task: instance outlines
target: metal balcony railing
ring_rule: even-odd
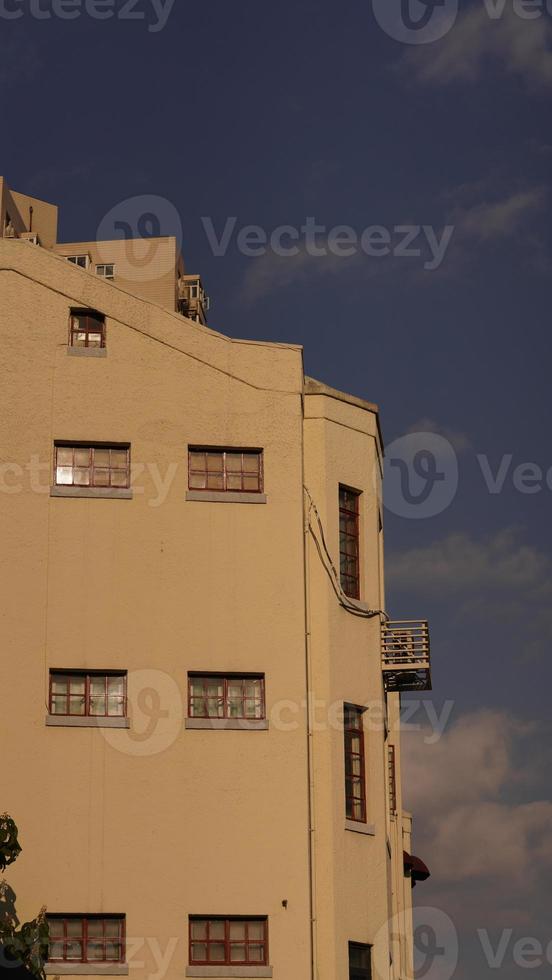
[[[431,690],[431,670],[429,628],[427,621],[416,621],[409,620],[382,623],[381,639],[383,676],[386,690],[391,692]]]

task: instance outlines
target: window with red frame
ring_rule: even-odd
[[[393,814],[397,811],[397,795],[396,772],[395,749],[395,745],[388,745],[388,765],[389,787],[389,791],[390,809]]]
[[[104,348],[106,344],[105,318],[103,315],[91,310],[73,310],[70,315],[69,344],[72,347],[91,348]]]
[[[359,510],[360,492],[340,485],[339,490],[339,527],[340,549],[340,578],[341,586],[346,595],[355,599],[360,599],[360,544],[359,521]]]
[[[49,711],[53,715],[105,717],[126,717],[126,673],[114,673],[66,671],[50,671],[50,682]]]
[[[189,489],[228,492],[260,493],[263,489],[263,455],[261,450],[245,449],[189,448]]]
[[[55,443],[54,477],[56,485],[64,486],[108,488],[124,489],[130,487],[130,447],[99,444],[87,445],[62,443]]]
[[[189,717],[201,718],[254,719],[263,719],[265,715],[264,680],[263,676],[235,676],[189,675]]]
[[[121,915],[93,915],[89,916],[75,915],[47,915],[47,922],[49,929],[49,962],[92,963],[122,963],[125,959],[125,917]]]
[[[197,918],[190,918],[190,965],[268,965],[268,923],[266,918]]]
[[[363,709],[350,705],[344,705],[344,712],[345,782],[346,804],[346,815],[348,819],[360,822],[366,822],[365,752],[364,742]]]

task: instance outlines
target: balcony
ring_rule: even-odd
[[[206,316],[209,309],[209,299],[202,285],[201,280],[198,276],[184,275],[179,278],[177,287],[178,297],[178,308],[180,313],[186,317],[206,325]]]
[[[409,621],[386,622],[382,624],[381,636],[382,652],[382,666],[385,690],[389,692],[424,691],[431,690],[431,673],[429,627],[427,621]]]

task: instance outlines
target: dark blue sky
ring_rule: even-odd
[[[0,71],[4,174],[13,188],[60,204],[62,240],[92,239],[109,209],[142,194],[166,198],[180,214],[187,267],[201,273],[212,299],[211,326],[233,336],[302,343],[307,373],[380,404],[387,444],[411,430],[441,432],[457,450],[460,484],[451,505],[429,519],[406,519],[390,508],[385,521],[389,568],[388,604],[395,617],[428,616],[433,628],[435,704],[454,699],[453,718],[444,738],[456,739],[466,719],[493,731],[489,753],[504,751],[510,766],[467,796],[474,814],[489,804],[523,844],[524,887],[482,858],[479,876],[466,867],[449,868],[446,841],[436,841],[434,875],[420,899],[446,907],[462,933],[459,976],[477,980],[491,974],[476,936],[494,906],[494,942],[508,925],[547,942],[540,871],[552,862],[552,849],[537,844],[552,818],[542,747],[550,747],[549,715],[550,649],[552,644],[550,486],[529,494],[514,488],[511,473],[525,461],[552,468],[550,432],[551,100],[552,88],[551,13],[526,21],[506,2],[502,16],[491,17],[483,0],[463,4],[449,31],[431,44],[407,44],[393,40],[377,22],[370,0],[346,5],[304,1],[273,6],[247,0],[192,5],[177,0],[164,29],[152,33],[152,0],[139,0],[147,20],[35,19],[26,0],[4,0],[1,10],[22,9],[18,20],[0,19]],[[296,257],[241,255],[234,235],[224,256],[214,256],[201,219],[207,217],[221,234],[227,218],[271,232],[283,223],[300,229],[309,215],[324,227],[382,225],[397,242],[396,226],[452,227],[452,237],[439,269],[426,270],[423,257],[306,256],[303,241]],[[486,457],[493,472],[508,453],[513,461],[501,493],[489,494],[478,455]],[[460,846],[487,851],[492,845],[476,822]],[[420,813],[419,839],[430,852],[439,827],[422,834],[430,811]],[[448,824],[460,802],[444,794],[438,821]],[[501,969],[508,978],[520,975],[510,956]],[[527,820],[527,805],[541,804],[537,824]],[[509,887],[507,911],[499,918],[505,879]],[[523,738],[513,721],[535,726]],[[429,768],[433,747],[423,746]]]

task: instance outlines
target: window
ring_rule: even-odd
[[[49,712],[53,715],[106,717],[126,717],[126,673],[109,672],[105,673],[99,672],[62,671],[52,670],[50,676]]]
[[[261,450],[252,450],[207,448],[189,449],[189,490],[200,489],[218,491],[260,493],[263,488],[263,455]]]
[[[268,961],[268,924],[266,918],[218,918],[190,918],[190,965],[244,965],[249,964],[266,965]]]
[[[49,953],[48,958],[50,962],[96,963],[122,963],[125,958],[125,916],[115,916],[47,915],[47,921],[49,928]]]
[[[349,980],[371,980],[371,946],[354,943],[349,943]]]
[[[105,318],[103,315],[91,310],[76,310],[71,312],[70,319],[69,346],[73,347],[88,348],[105,348]]]
[[[87,446],[55,443],[55,485],[63,486],[109,488],[128,488],[130,484],[130,447],[110,446],[100,444]]]
[[[100,264],[96,265],[96,274],[101,277],[108,279],[113,279],[115,275],[115,268],[114,264],[110,263],[111,264]]]
[[[363,718],[363,709],[350,705],[344,705],[345,782],[346,798],[346,815],[348,819],[360,822],[366,822],[365,760]]]
[[[339,486],[339,521],[340,543],[340,576],[341,586],[346,595],[355,599],[360,599],[359,539],[359,504],[360,492],[341,486]]]
[[[397,795],[396,774],[395,751],[395,745],[388,745],[388,767],[389,789],[389,795],[390,809],[392,813],[396,813],[397,809]]]
[[[189,716],[193,718],[265,719],[264,678],[259,676],[235,676],[189,675]]]
[[[86,253],[81,255],[75,255],[67,256],[67,261],[83,269],[87,269],[89,265],[89,257]]]

